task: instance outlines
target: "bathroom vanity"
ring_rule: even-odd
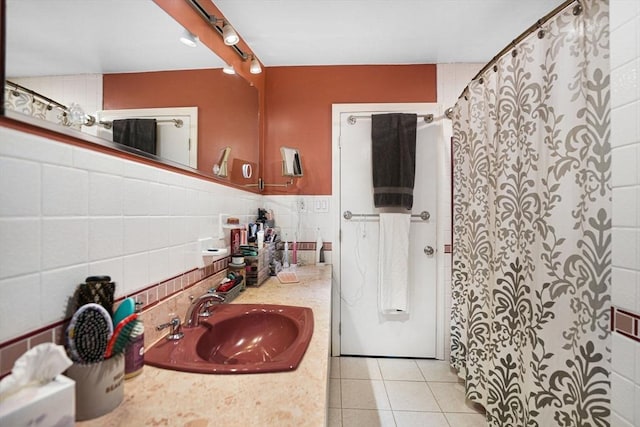
[[[152,425],[175,426],[326,426],[329,370],[331,293],[331,265],[318,267],[312,266],[298,268],[297,272],[300,282],[292,284],[281,284],[276,277],[270,277],[260,288],[248,288],[231,304],[278,304],[310,307],[313,311],[314,323],[314,332],[304,357],[295,371],[274,373],[222,375],[187,373],[145,366],[141,375],[126,382],[124,401],[111,413],[89,421],[79,422],[77,426],[137,426]],[[147,324],[148,329],[155,325]]]

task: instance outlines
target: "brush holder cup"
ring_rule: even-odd
[[[124,398],[124,354],[119,354],[110,358],[97,363],[87,364],[74,363],[67,371],[65,375],[75,381],[76,421],[89,420],[106,414],[117,408]]]

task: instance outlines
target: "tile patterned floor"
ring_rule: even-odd
[[[465,400],[463,386],[446,361],[428,360],[346,357],[332,357],[331,362],[330,395],[329,404],[329,427],[486,427],[486,421],[481,407]]]

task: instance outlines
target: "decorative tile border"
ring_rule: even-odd
[[[640,335],[639,328],[640,314],[631,312],[614,306],[612,306],[610,319],[612,332],[617,332],[640,343]]]

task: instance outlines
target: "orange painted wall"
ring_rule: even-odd
[[[221,149],[229,144],[232,148],[229,166],[234,158],[250,160],[257,164],[259,153],[259,133],[258,122],[259,110],[257,90],[237,75],[225,75],[220,69],[194,70],[116,74],[104,74],[103,79],[103,109],[117,109],[198,106],[198,169],[206,174],[211,175],[213,165],[218,162]],[[253,141],[249,144],[238,144],[237,141]]]
[[[436,65],[395,65],[391,66],[315,66],[293,67],[270,67],[266,69],[265,94],[265,130],[263,176],[266,183],[280,183],[286,181],[281,175],[281,163],[280,146],[288,146],[298,148],[301,154],[304,176],[296,179],[294,186],[289,188],[267,187],[264,194],[285,194],[330,195],[332,191],[332,134],[331,111],[333,103],[390,103],[413,102],[436,102]]]

